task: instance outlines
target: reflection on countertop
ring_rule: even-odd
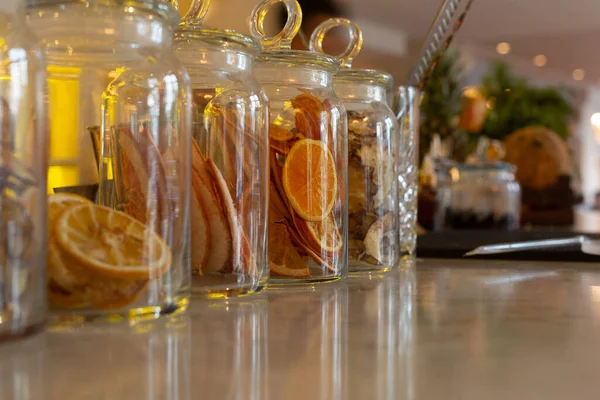
[[[597,376],[600,324],[600,269],[597,265],[446,260],[427,260],[413,268],[376,275],[351,276],[346,282],[315,286],[272,289],[258,296],[226,301],[195,300],[187,314],[134,325],[88,326],[76,329],[55,329],[23,341],[0,344],[0,400],[120,400],[188,400],[205,399],[260,400],[309,399],[314,400],[479,399],[596,399],[600,386]]]

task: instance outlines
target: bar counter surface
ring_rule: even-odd
[[[189,313],[152,322],[67,328],[50,327],[47,332],[24,340],[0,344],[0,400],[192,400],[205,399],[230,400],[445,399],[467,400],[520,399],[599,399],[600,384],[600,264],[464,260],[422,260],[412,268],[376,276],[362,275],[337,283],[309,288],[270,289],[259,296],[227,301],[193,300]]]

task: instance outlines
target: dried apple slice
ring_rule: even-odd
[[[145,127],[139,131],[138,139],[144,160],[151,179],[150,184],[150,193],[154,198],[150,200],[157,201],[158,207],[158,221],[164,226],[170,222],[169,219],[172,218],[171,207],[167,192],[167,174],[163,162],[162,156],[156,143],[150,134],[148,129]]]
[[[169,217],[169,206],[166,191],[166,176],[160,153],[145,129],[140,132],[140,141],[136,140],[129,129],[124,128],[119,131],[119,139],[121,162],[120,174],[125,192],[119,195],[125,195],[126,202],[123,206],[125,212],[145,224],[153,228],[153,230],[163,235],[164,219]]]
[[[222,272],[230,259],[232,245],[231,234],[228,227],[218,198],[211,184],[202,179],[198,171],[194,168],[192,173],[194,190],[197,195],[201,205],[205,212],[207,217],[209,236],[210,236],[208,258],[205,266],[203,270],[204,273],[215,273]]]
[[[200,199],[199,189],[194,179],[192,180],[190,199],[191,235],[191,251],[192,267],[194,271],[200,272],[206,267],[210,246],[210,239],[208,221],[208,217]],[[179,161],[179,157],[175,156],[177,147],[175,146],[167,149],[163,155],[163,161],[166,167],[172,164],[176,165],[173,171],[173,176],[183,167]],[[179,182],[179,187],[183,187],[183,182]]]
[[[202,189],[198,186],[197,182],[192,183],[191,206],[192,229],[191,236],[191,247],[192,263],[194,271],[202,272],[206,269],[209,259],[209,253],[211,246],[211,240],[209,224],[209,219],[206,210],[202,205],[200,192]]]
[[[192,181],[196,188],[200,202],[204,209],[208,218],[208,223],[210,239],[209,255],[204,272],[213,273],[226,272],[226,268],[230,266],[230,260],[232,249],[232,244],[231,233],[228,226],[221,203],[213,184],[213,179],[208,169],[206,158],[203,156],[196,142],[192,139]]]
[[[244,271],[249,274],[253,274],[256,270],[256,268],[247,238],[241,228],[234,203],[224,178],[220,171],[212,159],[207,159],[208,168],[213,178],[217,192],[218,193],[224,208],[232,238],[232,262],[231,267],[234,273]]]
[[[204,182],[206,184],[210,184],[211,180],[211,176],[207,164],[207,160],[201,152],[196,142],[192,139],[192,168],[196,171],[199,176]]]

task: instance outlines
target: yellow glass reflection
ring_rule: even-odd
[[[53,188],[60,187],[74,186],[78,184],[79,175],[79,171],[77,165],[58,165],[54,166],[50,166],[48,170],[48,193],[54,193]]]
[[[79,124],[79,84],[78,77],[80,72],[79,68],[61,67],[48,67],[48,88],[50,131],[50,149],[49,160],[50,166],[48,181],[48,190],[51,194],[54,187],[78,185],[79,171],[77,166],[79,134],[78,130]]]

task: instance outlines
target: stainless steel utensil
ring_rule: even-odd
[[[423,88],[440,58],[449,46],[454,36],[460,28],[474,0],[445,0],[442,4],[430,28],[423,45],[417,63],[413,68],[406,83],[407,86],[416,86]]]
[[[480,255],[486,255],[508,253],[529,250],[533,250],[557,248],[578,245],[582,245],[589,239],[585,236],[582,235],[570,238],[542,240],[509,243],[481,246],[463,255],[466,257]]]

